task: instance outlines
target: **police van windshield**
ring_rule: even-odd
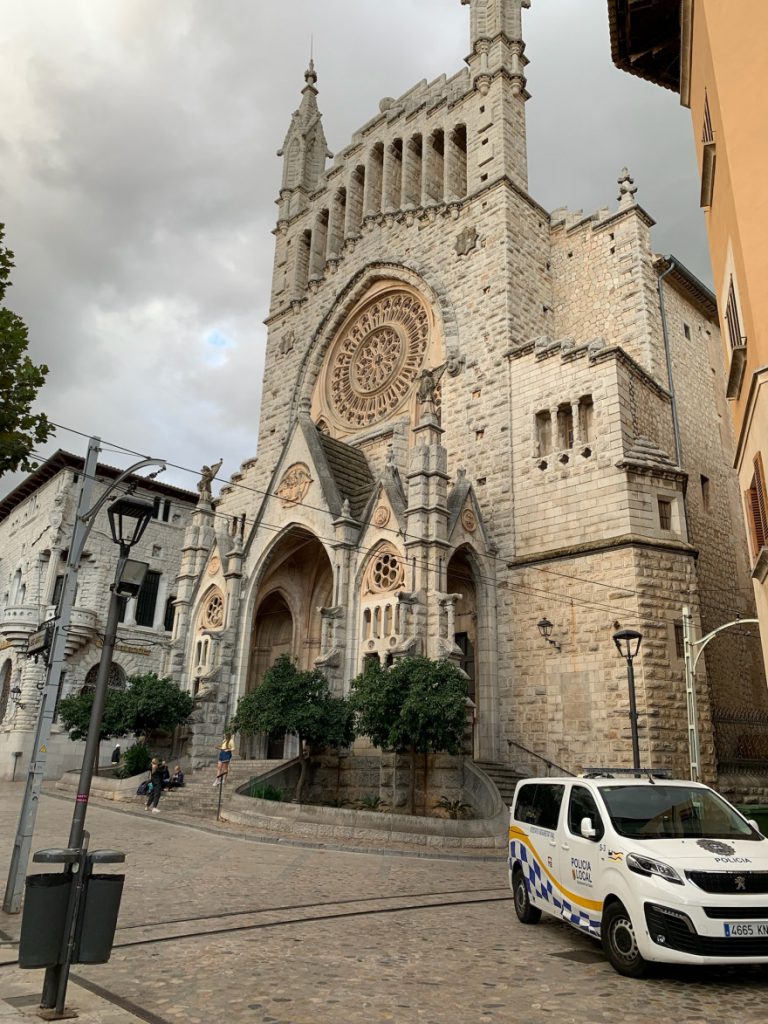
[[[752,829],[729,805],[712,791],[693,787],[656,785],[640,786],[629,784],[601,787],[600,792],[616,831],[623,836],[635,839],[664,839],[705,838],[760,841],[763,837]]]

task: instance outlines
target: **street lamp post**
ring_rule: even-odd
[[[613,639],[620,654],[627,662],[628,686],[633,758],[633,768],[636,775],[640,775],[640,761],[636,705],[633,660],[638,654],[643,634],[633,630],[621,630],[613,635]]]
[[[115,501],[107,511],[113,538],[120,550],[109,606],[104,640],[95,687],[94,696],[67,849],[81,859],[86,838],[85,821],[95,762],[99,749],[101,727],[120,611],[120,598],[138,594],[149,565],[129,559],[130,549],[139,541],[152,517],[153,504],[131,497],[124,497]],[[57,1016],[63,1014],[69,973],[76,945],[78,914],[85,884],[82,871],[73,872],[71,862],[66,870],[71,875],[69,904],[65,923],[61,963],[47,969],[41,1001],[41,1008],[55,1008]]]

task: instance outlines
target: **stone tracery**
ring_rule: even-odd
[[[422,367],[430,341],[429,316],[424,304],[414,295],[404,290],[393,290],[370,300],[359,312],[338,338],[330,354],[326,390],[328,403],[337,417],[348,426],[363,427],[380,421],[393,412],[407,399]]]

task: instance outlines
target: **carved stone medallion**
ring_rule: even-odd
[[[364,427],[383,420],[406,401],[419,374],[429,345],[429,318],[426,308],[416,296],[403,290],[396,290],[379,295],[366,304],[346,327],[334,344],[330,354],[326,390],[327,399],[336,416],[348,426]]]
[[[375,509],[372,519],[373,525],[380,528],[386,526],[390,518],[390,510],[384,505],[380,505]]]
[[[463,509],[461,516],[461,521],[465,530],[470,533],[475,533],[477,526],[477,519],[473,510],[468,506]]]
[[[209,563],[208,570],[208,574],[212,576],[219,572],[220,566],[220,560],[218,556],[214,555],[211,559]]]
[[[282,501],[284,507],[299,503],[303,500],[312,481],[309,469],[304,463],[295,463],[285,471],[276,490],[276,494]]]

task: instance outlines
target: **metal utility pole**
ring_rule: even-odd
[[[92,436],[89,444],[61,598],[50,649],[48,675],[42,696],[34,747],[10,866],[3,907],[5,913],[19,913],[40,791],[44,775],[50,733],[65,653],[66,640],[76,593],[78,569],[86,541],[98,513],[119,485],[138,470],[151,465],[165,469],[165,463],[159,460],[144,459],[128,468],[115,479],[93,506],[89,507],[97,468],[100,439]]]
[[[695,682],[695,674],[698,661],[708,643],[720,633],[728,629],[746,624],[759,624],[759,619],[738,619],[719,626],[697,641],[693,641],[693,620],[689,606],[684,606],[682,610],[684,645],[684,658],[690,758],[690,772],[692,781],[699,781],[700,771],[700,755],[697,704]],[[700,649],[694,652],[695,646]]]
[[[65,655],[66,642],[77,588],[77,575],[83,550],[90,528],[84,517],[90,505],[101,442],[98,437],[90,437],[84,466],[73,532],[56,620],[54,626],[49,654],[47,678],[42,694],[34,744],[31,755],[25,792],[12,854],[2,910],[10,914],[19,914],[40,793],[47,759],[47,751]]]

